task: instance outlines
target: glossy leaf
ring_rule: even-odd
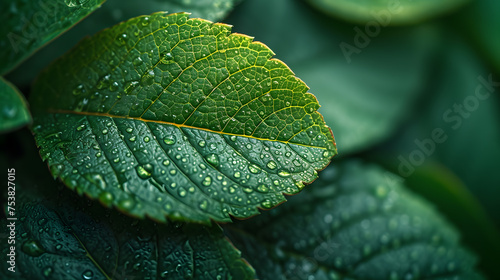
[[[109,209],[103,211],[102,207],[63,191],[64,195],[58,197],[59,203],[55,205],[47,199],[22,204],[17,200],[15,228],[16,232],[15,244],[4,242],[0,245],[0,250],[4,256],[12,252],[10,246],[15,247],[15,272],[9,271],[10,263],[2,261],[0,275],[1,279],[23,280],[42,279],[60,280],[75,279],[84,279],[101,280],[105,279],[128,280],[150,279],[154,280],[167,279],[254,279],[254,271],[241,257],[239,253],[224,236],[218,225],[208,227],[199,225],[178,223],[165,225],[159,225],[149,221],[137,221]],[[0,224],[4,229],[9,221],[2,220]]]
[[[396,180],[387,180],[387,172],[376,166],[364,164],[352,160],[327,168],[319,179],[300,195],[292,198],[287,204],[249,220],[226,226],[232,241],[241,250],[244,257],[254,266],[260,279],[322,279],[483,279],[474,270],[475,258],[466,250],[460,247],[458,234],[428,203],[410,193]]]
[[[186,12],[191,13],[191,17],[201,18],[216,22],[222,20],[232,9],[237,4],[238,0],[144,0],[140,1],[136,0],[107,0],[103,6],[73,28],[55,40],[50,44],[50,48],[44,48],[31,57],[8,75],[9,80],[19,85],[27,85],[31,83],[38,74],[53,61],[76,45],[83,37],[94,34],[104,29],[134,17],[151,14],[160,11],[168,11],[169,13]]]
[[[264,42],[277,53],[278,58],[288,64],[301,79],[305,81],[322,105],[319,111],[332,128],[342,155],[367,149],[376,145],[389,137],[404,121],[422,90],[430,70],[430,63],[434,58],[437,38],[442,34],[432,26],[384,29],[377,33],[375,37],[367,37],[366,41],[360,37],[354,26],[333,20],[316,11],[301,1],[277,0],[252,0],[241,3],[227,19],[236,32],[255,35],[256,39]],[[352,54],[351,48],[357,49]]]
[[[185,14],[157,14],[133,19],[102,32],[86,40],[47,69],[38,79],[32,94],[35,136],[43,159],[47,160],[53,175],[62,179],[69,187],[109,205],[113,205],[134,216],[149,216],[157,220],[164,220],[164,214],[174,219],[206,222],[210,220],[230,221],[230,215],[241,218],[249,217],[258,213],[257,207],[270,208],[284,201],[283,193],[294,194],[317,177],[316,171],[324,168],[336,152],[332,133],[317,110],[319,105],[304,83],[296,77],[288,67],[278,60],[271,58],[273,54],[266,46],[244,35],[230,34],[230,26],[190,18]]]
[[[0,74],[6,73],[29,56],[35,51],[56,37],[96,9],[106,0],[53,0],[47,1],[5,0],[0,2],[0,14],[3,21],[0,27]]]
[[[31,121],[31,116],[27,107],[26,101],[23,96],[16,87],[7,81],[0,77],[0,132],[3,132],[18,128],[27,124]]]
[[[384,26],[390,25],[408,24],[422,21],[445,13],[455,9],[468,2],[468,0],[444,0],[440,1],[426,0],[378,0],[376,1],[370,0],[307,0],[314,6],[322,11],[340,18],[350,21],[373,24],[374,22]]]

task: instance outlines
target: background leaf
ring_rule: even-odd
[[[387,18],[387,23],[383,25],[389,24],[393,25],[406,24],[418,22],[440,15],[461,6],[469,0],[444,0],[440,1],[426,0],[375,0],[377,1],[369,0],[307,0],[319,10],[345,20],[350,21],[365,23],[382,18]]]
[[[133,19],[104,31],[85,41],[47,69],[38,79],[33,91],[34,131],[43,159],[47,160],[53,175],[60,178],[71,188],[135,216],[147,215],[157,220],[164,220],[164,214],[176,219],[203,222],[214,221],[230,221],[230,215],[243,218],[258,214],[257,207],[270,208],[286,200],[282,194],[295,194],[317,177],[316,171],[324,168],[336,152],[332,133],[316,110],[319,106],[315,97],[307,92],[307,86],[293,75],[290,69],[280,61],[271,58],[273,54],[266,46],[243,35],[230,34],[230,26],[190,18],[185,14],[158,14]]]
[[[27,107],[27,103],[23,96],[16,87],[1,77],[0,78],[0,101],[1,99],[0,108],[0,132],[5,132],[25,125],[31,122],[31,116]]]
[[[475,258],[466,250],[460,247],[457,233],[430,205],[409,192],[396,180],[387,180],[387,172],[377,166],[362,164],[355,160],[348,160],[327,168],[319,179],[299,196],[291,198],[287,204],[249,220],[225,226],[231,239],[255,268],[260,279],[305,279],[310,276],[320,279],[483,279],[474,270]]]
[[[0,275],[4,279],[50,279],[54,280],[79,279],[111,279],[124,280],[159,279],[254,279],[254,271],[240,256],[240,252],[236,250],[224,236],[219,226],[209,227],[191,224],[175,223],[159,225],[149,221],[138,221],[117,213],[113,210],[105,209],[64,189],[59,189],[62,193],[54,196],[38,198],[30,202],[21,204],[22,200],[17,200],[15,249],[16,255],[16,272],[7,271],[9,264],[2,261]],[[30,185],[55,190],[55,181],[51,184],[41,184],[38,177],[38,184],[31,181]],[[1,242],[1,252],[5,255],[11,252],[7,242]],[[16,176],[23,176],[28,169],[18,169]],[[16,191],[26,196],[27,190],[18,186]],[[7,220],[1,220],[1,226],[6,229]]]
[[[20,86],[28,86],[36,76],[43,69],[62,54],[65,53],[73,47],[83,38],[94,34],[104,29],[131,18],[143,15],[148,15],[160,11],[168,11],[169,13],[186,12],[191,13],[191,17],[201,18],[216,22],[222,20],[240,0],[195,0],[190,1],[180,0],[108,0],[103,6],[73,28],[59,38],[51,42],[50,48],[44,48],[26,61],[19,67],[8,75],[8,79]]]
[[[384,29],[372,38],[368,37],[367,43],[356,53],[345,56],[341,45],[346,44],[356,48],[357,32],[354,26],[335,21],[317,12],[301,1],[274,0],[274,1],[258,0],[242,2],[226,21],[233,25],[236,32],[253,35],[258,40],[266,43],[277,53],[277,57],[289,65],[299,77],[305,81],[323,106],[318,110],[324,117],[327,124],[332,127],[342,155],[367,149],[388,138],[406,118],[427,80],[428,65],[435,54],[436,40],[440,34],[437,28],[426,26],[404,29]]]
[[[0,74],[4,74],[29,56],[36,50],[44,45],[53,39],[99,7],[106,0],[73,0],[27,1],[5,0],[0,3],[0,16],[3,22],[0,28],[0,61],[2,62],[0,68]]]

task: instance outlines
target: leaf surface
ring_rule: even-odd
[[[0,78],[0,101],[1,99],[0,108],[0,132],[3,132],[18,128],[27,124],[31,121],[31,116],[24,96],[20,93],[16,87],[1,77]]]
[[[0,74],[6,73],[29,56],[35,51],[62,33],[99,7],[106,0],[72,0],[28,1],[7,0],[0,2],[0,14],[3,22],[0,28],[0,62],[2,62],[0,68]]]
[[[231,34],[229,26],[198,19],[189,19],[186,14],[158,14],[133,19],[102,32],[85,41],[47,69],[38,79],[32,94],[35,136],[43,159],[47,160],[53,175],[61,178],[69,187],[109,205],[113,205],[134,216],[149,216],[157,220],[164,220],[164,215],[183,220],[206,222],[210,219],[217,221],[230,221],[230,214],[241,219],[258,213],[257,207],[270,208],[284,201],[283,193],[294,194],[317,177],[316,171],[324,168],[336,152],[333,135],[317,111],[319,105],[304,83],[282,62],[271,58],[273,54],[266,46],[240,34]]]
[[[234,244],[241,250],[243,255],[256,269],[259,279],[307,279],[312,276],[319,279],[483,279],[474,270],[475,258],[466,250],[459,246],[459,238],[457,233],[429,204],[405,190],[403,185],[396,180],[387,180],[387,172],[377,166],[362,164],[354,159],[326,168],[319,179],[299,196],[293,197],[287,204],[247,221],[240,222],[226,226],[226,230]]]
[[[236,250],[223,234],[218,224],[210,227],[193,224],[174,223],[158,225],[150,221],[138,221],[86,200],[82,200],[73,193],[63,189],[56,206],[52,197],[21,204],[19,199],[16,209],[16,243],[11,245],[15,247],[16,259],[15,272],[8,271],[9,264],[4,261],[1,265],[0,278],[13,280],[50,279],[54,280],[83,279],[101,280],[108,279],[124,280],[155,279],[254,279],[254,271],[240,256],[240,252]],[[11,252],[8,242],[2,242],[1,251],[5,255]],[[7,220],[2,220],[1,224],[5,229]],[[23,173],[22,169],[16,173]]]
[[[443,14],[459,7],[470,0],[445,0],[441,1],[423,0],[400,0],[396,1],[390,0],[343,0],[339,1],[335,0],[307,0],[314,6],[322,11],[340,18],[350,21],[362,23],[376,24],[385,26],[389,24],[393,25],[408,24],[418,22]]]

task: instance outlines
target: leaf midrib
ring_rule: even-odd
[[[136,117],[113,115],[105,113],[89,112],[79,112],[67,110],[49,110],[48,113],[59,114],[69,114],[87,116],[104,117],[126,119],[140,121],[147,123],[151,122],[155,123],[175,126],[180,129],[185,128],[201,130],[209,132],[214,133],[232,136],[244,137],[253,139],[263,141],[277,142],[285,144],[290,144],[304,147],[309,148],[326,150],[329,148],[317,146],[290,142],[289,140],[267,139],[246,135],[237,134],[214,130],[206,128],[197,127],[183,124],[179,124],[171,122],[156,120],[152,120],[144,119],[140,117]]]

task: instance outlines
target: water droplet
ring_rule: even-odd
[[[110,85],[109,90],[113,92],[117,90],[119,87],[118,81],[117,83],[116,81],[114,82]]]
[[[53,271],[52,267],[46,267],[45,269],[44,267],[43,273],[45,277],[50,277]]]
[[[261,203],[261,205],[262,207],[268,209],[272,207],[271,201],[267,199],[265,200]]]
[[[200,147],[204,147],[206,144],[207,143],[203,140],[200,140],[198,143],[198,144]]]
[[[261,168],[256,165],[252,164],[248,166],[248,168],[251,173],[256,174],[260,172],[261,170]]]
[[[126,132],[130,133],[134,130],[132,128],[128,128],[127,127]]]
[[[143,62],[142,58],[138,56],[139,57],[137,57],[133,60],[133,64],[134,66],[138,66],[142,64]]]
[[[83,125],[78,126],[76,130],[78,131],[82,131],[85,127],[85,125],[81,124]]]
[[[270,169],[275,169],[277,166],[276,162],[275,162],[271,160],[271,162],[270,160],[267,164],[267,167]]]
[[[282,177],[289,177],[291,174],[288,172],[283,170],[279,172],[278,175]]]
[[[269,189],[266,185],[262,184],[257,187],[257,191],[261,192],[262,193],[266,193],[270,190]]]
[[[322,156],[325,158],[326,158],[330,155],[329,151],[324,151],[326,152],[323,152]]]
[[[236,178],[240,178],[241,177],[241,173],[238,171],[234,173],[234,177]]]
[[[127,210],[131,209],[134,205],[134,201],[131,199],[123,199],[125,200],[121,200],[118,204],[119,208],[122,208]]]
[[[217,155],[215,154],[211,154],[206,157],[207,162],[213,166],[216,167],[219,165],[219,159]]]
[[[150,140],[151,139],[147,136],[145,137],[144,138],[144,142],[148,143]]]
[[[235,137],[234,135],[230,137],[230,139],[231,141],[235,142],[237,138],[236,139],[236,135]]]
[[[151,177],[153,170],[153,165],[149,164],[140,165],[136,167],[136,171],[139,177],[143,179],[147,179],[150,177]]]
[[[75,95],[76,96],[81,94],[85,92],[84,85],[82,84],[78,85],[73,91],[73,95]]]
[[[172,169],[172,171],[171,169],[169,173],[172,175],[174,175],[178,172],[174,169]]]
[[[179,196],[184,197],[186,196],[187,192],[183,189],[179,189],[179,193],[178,191]]]
[[[208,206],[208,202],[207,200],[203,200],[200,204],[199,206],[201,208],[199,209],[206,210]]]
[[[164,160],[163,163],[164,166],[168,166],[170,163],[170,161],[168,160]]]
[[[110,192],[104,191],[105,192],[101,192],[99,196],[99,199],[103,204],[108,205],[112,203],[114,198],[112,194]]]
[[[144,17],[141,22],[142,26],[144,26],[144,27],[148,25],[149,25],[149,17]]]
[[[130,94],[130,92],[140,83],[137,81],[132,81],[130,82],[126,85],[124,90],[126,94]]]
[[[168,52],[164,54],[161,60],[161,63],[166,64],[170,64],[175,62],[174,59],[173,55],[169,52]]]
[[[22,246],[22,251],[30,256],[35,257],[37,257],[45,253],[45,251],[38,241],[34,240],[28,240],[24,242]]]
[[[212,182],[212,178],[210,176],[206,176],[208,177],[205,177],[202,183],[204,186],[210,186],[211,182]]]
[[[168,145],[172,145],[176,143],[176,137],[174,135],[170,135],[170,136],[165,137],[163,141],[164,141],[164,143]]]
[[[83,279],[88,280],[92,279],[93,277],[93,272],[90,270],[86,270],[82,275]]]
[[[109,132],[108,131],[107,129],[103,129],[102,132],[103,135],[105,135]]]

